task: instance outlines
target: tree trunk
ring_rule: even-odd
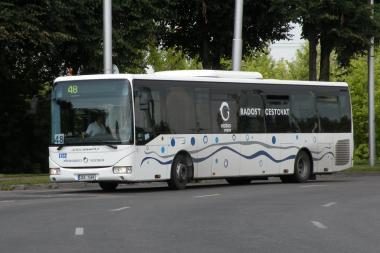
[[[206,35],[208,34],[204,34],[203,36],[202,34],[202,40],[201,57],[202,65],[203,69],[211,69],[210,57],[210,53],[208,37]]]
[[[321,38],[321,49],[320,68],[320,76],[319,80],[322,81],[329,81],[330,77],[330,56],[332,51],[332,47],[330,42],[322,35]]]
[[[202,3],[202,9],[201,14],[202,12],[201,21],[201,52],[200,52],[202,64],[203,69],[210,69],[212,68],[212,64],[210,54],[210,46],[209,29],[208,25],[207,8],[207,4],[205,0],[203,0]]]
[[[309,80],[312,81],[316,81],[317,79],[317,53],[318,37],[316,36],[309,36],[308,40],[309,42]]]

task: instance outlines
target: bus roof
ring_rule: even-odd
[[[86,80],[109,79],[126,79],[131,80],[135,79],[154,80],[174,80],[183,81],[224,82],[247,83],[269,84],[298,85],[332,86],[339,86],[348,87],[347,83],[343,82],[334,82],[312,81],[285,80],[271,79],[264,79],[260,73],[256,72],[234,71],[206,70],[176,70],[174,71],[167,71],[157,72],[150,74],[105,74],[87,75],[67,76],[59,77],[54,80],[54,83],[58,82]]]
[[[174,71],[166,71],[156,72],[155,71],[154,76],[175,78],[194,77],[224,78],[243,79],[263,79],[263,78],[262,74],[258,72],[238,71],[233,71],[213,70],[178,70]]]

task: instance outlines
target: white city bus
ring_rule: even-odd
[[[264,79],[257,72],[199,71],[172,71],[138,75],[122,74],[60,77],[55,80],[52,95],[52,129],[49,153],[50,179],[55,182],[96,182],[105,190],[115,190],[118,184],[151,181],[166,181],[172,189],[183,189],[191,180],[208,179],[225,179],[232,184],[244,184],[254,180],[277,176],[284,182],[304,182],[318,175],[340,171],[352,167],[353,141],[353,132],[349,91],[346,83],[334,82],[289,81]]]

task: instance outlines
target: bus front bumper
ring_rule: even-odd
[[[54,168],[50,169],[50,180],[53,182],[87,182],[110,181],[116,181],[123,182],[133,181],[133,171],[131,166],[115,166],[113,167],[91,168]]]

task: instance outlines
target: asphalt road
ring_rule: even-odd
[[[78,189],[30,190],[6,192],[0,192],[0,252],[24,253],[39,252],[81,252],[85,253],[108,252],[350,252],[380,252],[380,175],[362,176],[333,175],[305,184],[281,184],[278,180],[262,181],[243,186],[231,186],[222,182],[196,184],[183,191],[172,191],[167,189],[165,184],[142,184],[124,187],[116,193],[103,193],[96,185]]]

